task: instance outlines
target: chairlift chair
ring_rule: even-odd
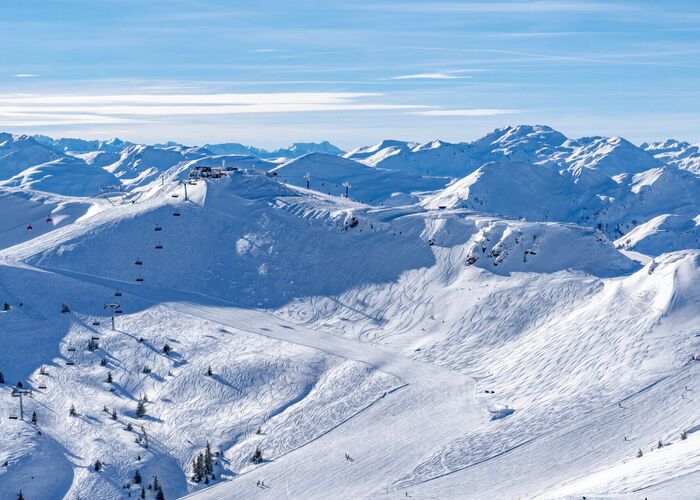
[[[10,414],[9,419],[15,420],[18,420],[18,416],[16,415],[11,415]]]
[[[100,337],[98,336],[93,336],[92,335],[91,340],[96,341],[100,340]]]
[[[39,385],[38,388],[41,389],[47,389],[47,388],[46,384],[43,384],[43,383]]]
[[[135,265],[143,265],[142,261],[137,256],[136,262],[135,260]]]
[[[118,289],[117,291],[115,291],[114,295],[117,296],[122,296],[122,291],[121,293]]]
[[[46,222],[48,224],[52,224],[53,222],[53,220],[50,213],[47,217]]]
[[[93,321],[92,324],[94,326],[99,326],[101,324],[100,321]]]
[[[72,366],[76,364],[74,363],[76,362],[70,360],[66,361],[66,365],[68,366]]]
[[[177,209],[173,214],[173,216],[177,216],[178,217],[182,215],[180,213]]]
[[[155,226],[155,231],[158,232],[158,231],[162,231],[162,228],[158,225]]]
[[[160,242],[156,244],[155,249],[163,249],[163,247],[162,242],[161,244]]]
[[[73,347],[69,347],[68,346],[67,351],[72,352],[74,352],[76,349]]]
[[[31,232],[33,229],[33,228],[31,224],[28,224],[26,228],[27,231]]]
[[[113,312],[116,314],[121,314],[124,312],[120,309],[118,309]],[[142,280],[143,282],[143,279]]]
[[[144,281],[143,277],[140,276],[136,278],[137,283],[138,282],[142,282]]]
[[[173,198],[178,198],[179,196],[178,194],[174,193],[171,195]]]

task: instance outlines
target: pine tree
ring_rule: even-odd
[[[162,350],[165,355],[168,355],[171,351],[171,347],[167,343],[163,346]]]
[[[145,406],[143,400],[139,400],[137,407],[135,411],[135,416],[138,418],[142,418],[144,417],[146,413]]]
[[[112,412],[112,420],[117,420],[117,413],[115,409],[113,409]]]
[[[73,404],[71,404],[71,406],[69,410],[69,416],[74,417],[77,415],[76,410]]]
[[[111,371],[108,371],[107,377],[106,381],[108,382],[106,383],[112,384],[113,382],[113,377]]]
[[[133,477],[134,484],[141,484],[142,480],[142,478],[139,469],[137,468],[134,474],[134,479]]]
[[[1,370],[0,372],[0,384],[4,384],[5,382],[4,374]]]
[[[127,431],[131,432],[133,429],[133,425],[130,423],[128,423],[126,429]]]
[[[156,491],[160,488],[160,484],[158,480],[157,475],[154,475],[153,484],[153,490]]]
[[[214,470],[213,463],[213,459],[211,451],[211,447],[209,441],[207,441],[206,449],[205,450],[204,459],[205,471],[207,475],[212,474]]]
[[[97,473],[98,472],[102,469],[102,464],[99,459],[95,461],[94,465],[94,469]]]
[[[157,489],[156,500],[165,500],[164,491],[163,493],[162,485],[159,485]]]
[[[31,420],[32,424],[36,425],[37,423],[37,416],[35,411],[34,410],[32,414],[32,418]]]
[[[203,478],[206,473],[204,462],[204,458],[202,454],[203,453],[199,453],[193,461],[193,482],[200,482]]]
[[[4,302],[3,307],[3,311],[5,311],[6,312],[11,310],[11,307],[9,303],[8,302]]]
[[[67,302],[64,302],[62,306],[62,308],[61,312],[64,313],[70,313],[71,311],[69,306]]]
[[[208,374],[206,375],[210,377],[214,374],[213,373],[211,366],[208,366],[208,369],[206,374]]]
[[[145,499],[146,497],[146,492],[144,488],[142,486],[141,490],[141,494],[140,495],[141,499]]]
[[[680,439],[682,440],[686,440],[687,438],[687,431],[683,431],[681,434]]]
[[[657,448],[661,449],[664,445],[661,439],[659,439],[657,444]]]
[[[259,448],[256,448],[256,450],[251,460],[254,463],[259,463],[263,461],[262,452]]]
[[[641,447],[638,451],[637,456],[639,458],[641,458],[643,455],[643,451],[642,453]]]
[[[22,495],[22,490],[19,490],[19,492],[17,496],[17,500],[24,500],[23,493]]]

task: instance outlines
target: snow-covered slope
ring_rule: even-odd
[[[29,167],[49,162],[61,158],[62,155],[39,143],[29,136],[15,135],[4,133],[0,133],[0,180],[6,180],[18,174]]]
[[[0,182],[1,186],[15,187],[58,194],[68,196],[92,197],[100,194],[102,186],[119,185],[119,180],[110,172],[88,165],[81,159],[67,156],[62,158],[28,168],[9,178]]]
[[[670,139],[664,142],[646,143],[639,147],[649,153],[662,162],[695,172],[696,174],[700,174],[700,145],[692,145],[687,142]]]
[[[629,145],[599,138],[569,140],[547,127],[502,128],[477,145],[385,143],[341,156],[315,153],[280,163],[176,145],[134,147],[119,168],[101,168],[103,153],[88,152],[56,158],[0,193],[0,211],[13,213],[0,222],[0,365],[5,381],[0,388],[0,498],[15,498],[20,488],[26,498],[138,498],[142,487],[150,500],[156,474],[167,498],[374,498],[382,496],[425,498],[532,498],[629,497],[693,498],[691,486],[700,473],[700,425],[694,388],[700,383],[700,333],[700,265],[697,175],[673,165],[624,163]],[[87,185],[93,173],[112,175],[135,180],[126,200],[61,196],[33,190],[60,191]],[[207,482],[193,480],[193,461],[209,441],[214,455]],[[231,166],[225,177],[181,183],[195,166]],[[18,399],[10,394],[18,380],[34,394],[24,397],[25,423],[18,419]],[[460,161],[434,161],[458,150],[474,161],[459,175]],[[421,175],[421,170],[439,167],[456,181]],[[407,161],[391,169],[377,166],[403,156]],[[36,231],[26,232],[26,217],[36,217]],[[109,303],[120,311],[111,330]],[[144,481],[133,484],[137,468]],[[340,195],[349,180],[349,198]]]
[[[317,153],[310,153],[276,167],[272,171],[286,181],[294,185],[306,187],[306,174],[310,175],[309,186],[313,189],[331,195],[339,196],[345,193],[344,183],[349,182],[348,196],[356,200],[374,205],[404,203],[417,200],[411,194],[417,191],[431,191],[445,186],[449,180],[444,178],[421,176],[405,172],[373,167],[343,157]]]

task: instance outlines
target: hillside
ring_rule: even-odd
[[[7,151],[47,151],[58,156],[3,178],[0,194],[0,290],[0,416],[0,498],[74,498],[113,499],[155,497],[154,476],[168,498],[406,498],[693,498],[695,480],[700,476],[700,434],[695,389],[700,381],[700,316],[700,179],[689,169],[665,163],[624,140],[597,138],[569,139],[547,126],[502,128],[471,144],[385,142],[341,155],[314,152],[282,161],[173,144],[128,146],[119,154],[104,150],[57,152],[32,139],[5,138]],[[212,468],[198,479],[194,461],[210,444]],[[18,383],[33,393],[23,397],[24,422],[19,418]],[[202,179],[203,167],[214,167],[216,176]],[[97,196],[106,181],[115,187]],[[117,311],[113,330],[109,303]]]

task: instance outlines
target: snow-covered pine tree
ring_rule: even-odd
[[[641,447],[638,451],[637,456],[639,458],[641,458],[643,455],[643,451],[642,453]]]
[[[94,469],[97,473],[98,472],[102,469],[102,464],[100,460],[99,459],[95,461],[94,465]]]
[[[32,414],[32,418],[31,420],[32,424],[36,425],[37,423],[37,416],[35,411],[34,410]]]
[[[213,463],[213,459],[211,451],[211,447],[209,441],[207,441],[204,457],[204,463],[206,476],[207,475],[213,474],[214,470]]]
[[[135,484],[141,484],[142,480],[142,477],[140,473],[140,470],[137,468],[134,474],[134,476],[133,480]]]
[[[0,372],[0,384],[4,384],[5,382],[4,374],[1,370]]]
[[[75,417],[77,413],[76,414],[76,410],[73,403],[71,406],[69,410],[69,416]]]
[[[113,382],[113,377],[111,371],[108,371],[107,377],[106,381],[108,382],[106,383],[112,384]]]
[[[145,406],[143,401],[141,398],[138,403],[135,412],[135,416],[138,418],[142,418],[145,416],[146,412]]]
[[[162,485],[159,485],[157,491],[156,496],[156,500],[165,500],[165,496],[162,487]]]

